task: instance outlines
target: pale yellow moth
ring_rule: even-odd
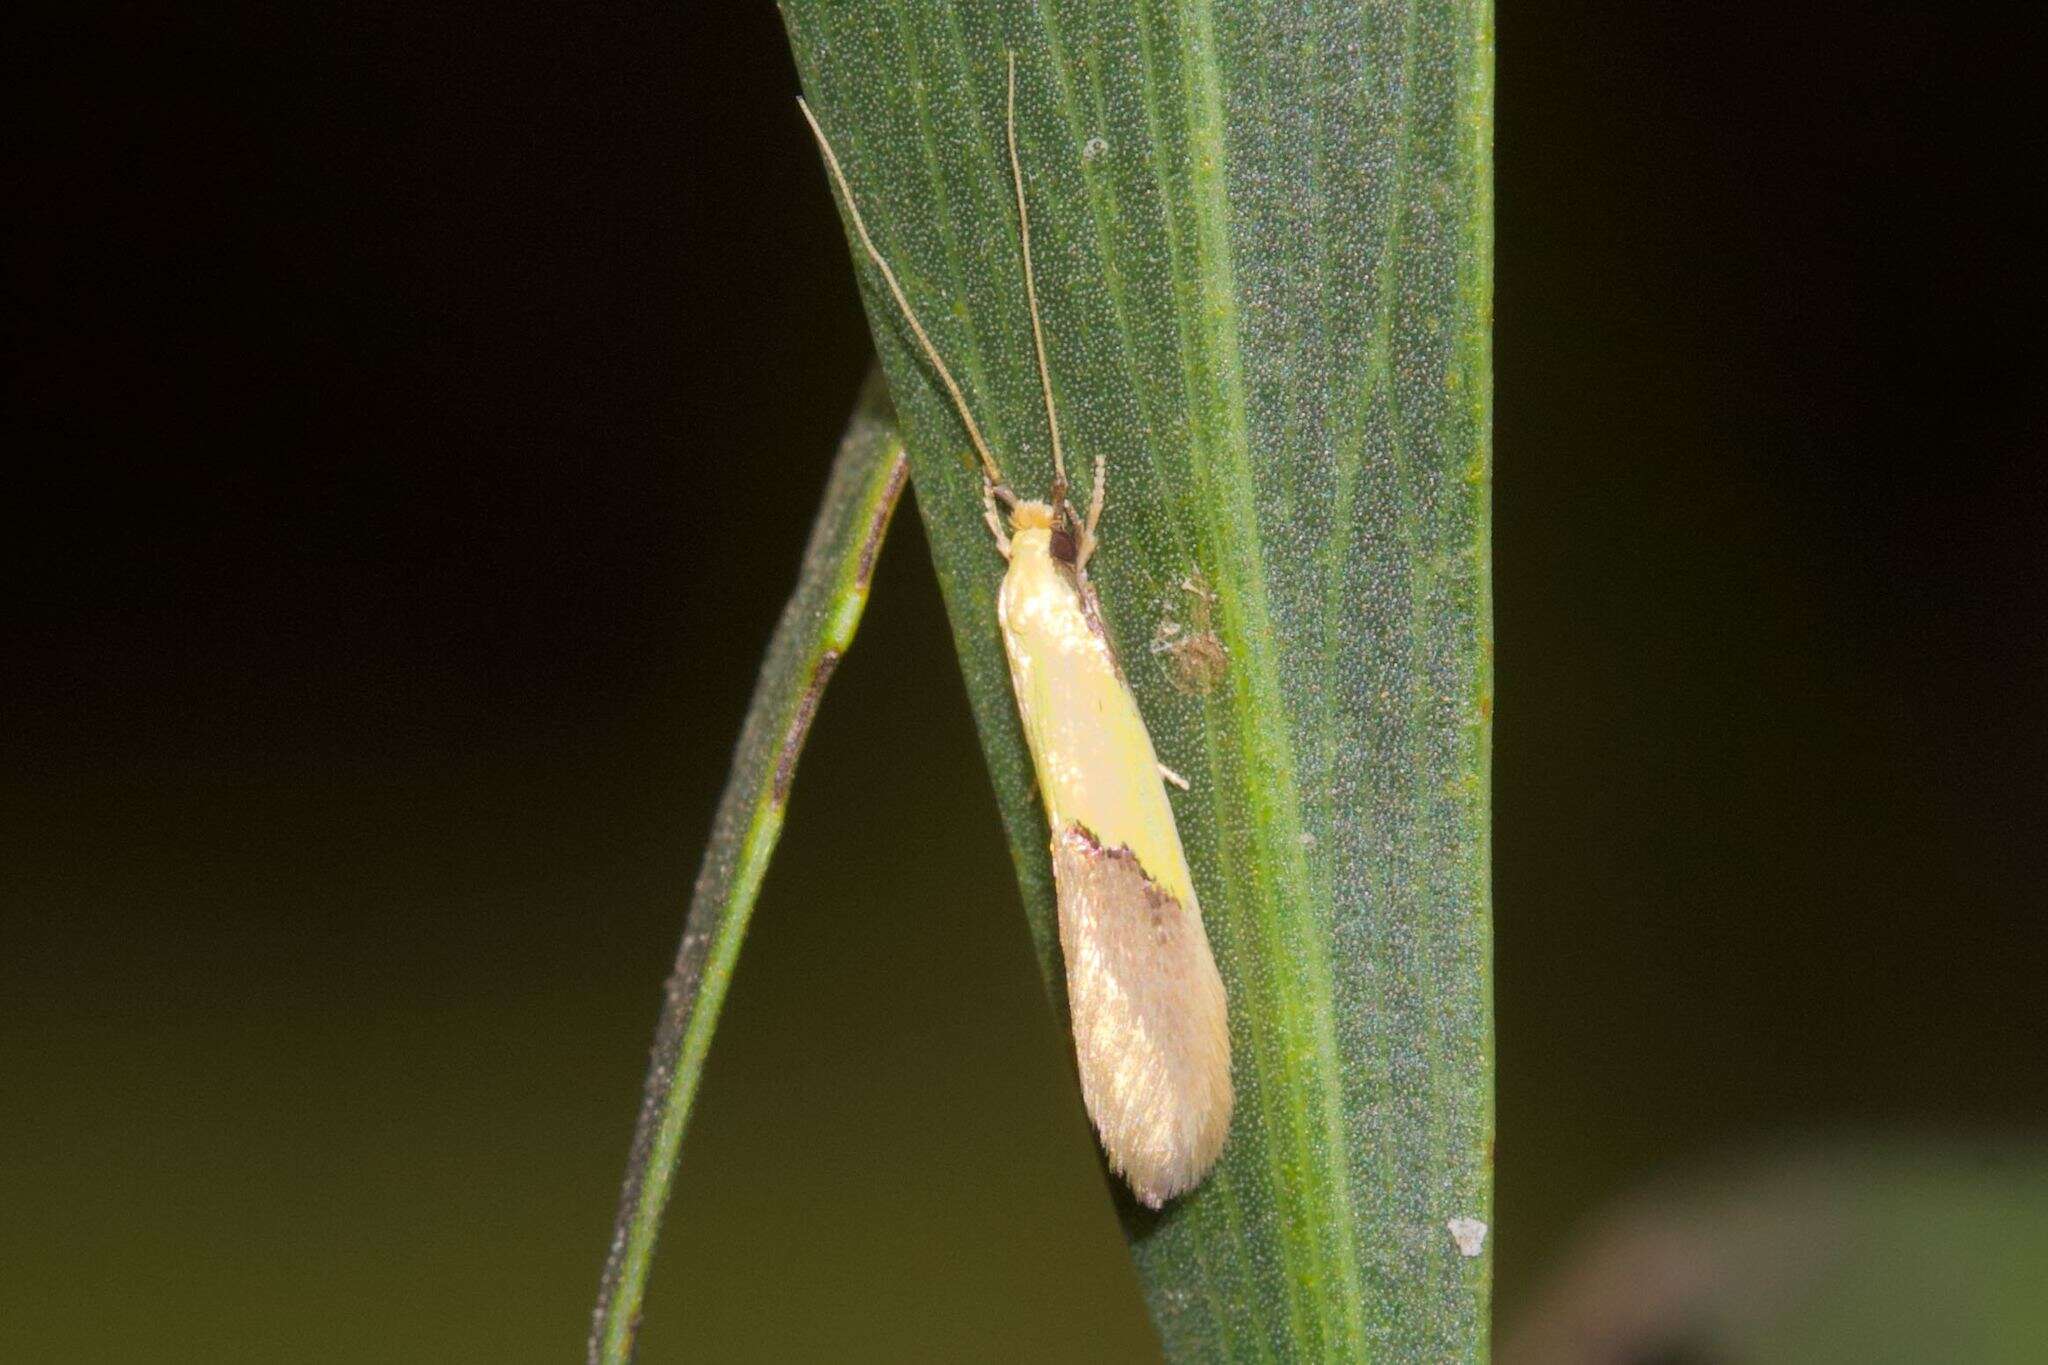
[[[1087,571],[1104,502],[1103,459],[1097,455],[1089,511],[1083,519],[1071,504],[1030,258],[1030,232],[1015,130],[1016,70],[1010,58],[1007,103],[1008,149],[1016,197],[1024,278],[1054,464],[1052,495],[1045,501],[1022,500],[1010,489],[957,385],[869,234],[833,148],[809,108],[800,102],[862,245],[956,408],[981,463],[986,520],[1008,565],[996,605],[1015,697],[1048,818],[1069,1003],[1084,1101],[1108,1159],[1143,1204],[1155,1209],[1199,1184],[1215,1164],[1228,1132],[1233,1102],[1225,991],[1207,940],[1191,875],[1164,785],[1167,776],[1111,646]],[[996,509],[999,499],[1010,511],[1007,534]]]

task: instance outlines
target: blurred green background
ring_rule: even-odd
[[[27,622],[9,650],[0,883],[0,1360],[566,1360],[580,1353],[660,991],[732,741],[868,350],[843,249],[770,6],[625,6],[554,12],[493,7],[189,14],[71,7],[19,20],[6,364],[14,594]],[[2022,33],[1993,8],[1677,10],[1610,3],[1505,6],[1500,47],[1497,504],[1498,1293],[1504,1321],[1534,1300],[1598,1209],[1647,1181],[1762,1143],[1992,1138],[2030,1152],[2044,1129],[2044,772],[2040,297],[2015,178]],[[866,625],[823,710],[708,1072],[651,1298],[642,1359],[1134,1359],[1152,1350],[1058,1032],[1046,1011],[915,517],[900,518]]]

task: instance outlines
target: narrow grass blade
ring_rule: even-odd
[[[616,1365],[631,1358],[659,1227],[704,1061],[762,879],[779,836],[795,766],[828,679],[853,637],[862,613],[878,551],[906,480],[905,456],[879,376],[870,377],[840,447],[795,589],[772,640],[746,719],[694,892],[674,970],[667,983],[613,1237],[594,1313],[587,1358],[595,1365]]]
[[[1124,1202],[1125,1229],[1165,1347],[1175,1359],[1473,1360],[1486,1355],[1492,1239],[1468,1256],[1449,1229],[1491,1222],[1492,1056],[1488,801],[1491,710],[1490,425],[1492,18],[1489,0],[1220,4],[1213,0],[782,3],[809,103],[835,145],[874,234],[1020,492],[1042,494],[1051,478],[1005,146],[1006,53],[1017,57],[1019,139],[1054,391],[1077,475],[1099,454],[1109,465],[1103,548],[1089,569],[1163,761],[1193,781],[1175,807],[1231,1003],[1238,1115],[1221,1164],[1206,1186],[1154,1216]],[[855,247],[871,324],[903,423],[922,512],[1050,991],[1062,1003],[1045,825],[1032,792],[992,606],[1002,566],[990,549],[964,431],[873,270]],[[1193,635],[1214,636],[1197,656],[1175,646]]]

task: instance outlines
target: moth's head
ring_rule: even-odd
[[[1022,542],[1022,538],[1033,533],[1044,533],[1046,537],[1046,550],[1057,560],[1069,566],[1077,564],[1077,546],[1073,534],[1063,526],[1053,506],[1044,502],[1020,500],[1013,505],[1010,512],[1011,534]]]
[[[1055,511],[1051,505],[1044,502],[1020,500],[1011,508],[1009,516],[1012,532],[1021,532],[1029,530],[1051,530],[1055,523]]]

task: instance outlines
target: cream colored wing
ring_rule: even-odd
[[[1214,1165],[1227,1135],[1233,1105],[1225,994],[1198,913],[1184,906],[1148,876],[1128,848],[1104,848],[1085,827],[1070,823],[1052,842],[1060,931],[1078,1064],[1086,1106],[1112,1167],[1121,1172],[1140,1201],[1154,1209],[1198,1184]]]

